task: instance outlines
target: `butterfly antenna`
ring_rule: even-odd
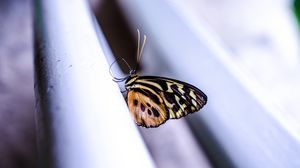
[[[137,29],[138,37],[138,43],[137,50],[137,54],[136,59],[137,57],[137,64],[139,62],[140,50],[140,33],[139,29]]]
[[[139,63],[141,58],[144,47],[147,39],[147,37],[145,34],[143,37],[143,42],[141,48],[140,46],[140,42],[141,44],[140,40],[141,42],[140,33],[139,29],[137,29],[138,37],[138,41],[137,56],[137,67]]]
[[[142,46],[140,51],[139,55],[138,64],[140,60],[143,52],[144,47],[146,43],[147,37],[148,36],[144,35],[143,40]]]

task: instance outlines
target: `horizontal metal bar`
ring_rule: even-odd
[[[109,74],[109,67],[105,55],[105,51],[109,51],[102,36],[97,35],[93,18],[89,8],[85,1],[79,0],[68,1],[64,0],[35,0],[35,33],[36,45],[35,68],[36,79],[35,80],[35,88],[37,100],[37,123],[40,160],[40,167],[79,168],[86,167],[90,168],[109,167],[152,167],[154,166],[145,146],[129,114],[127,106],[117,84],[112,81],[112,77]]]
[[[118,1],[129,21],[131,22],[133,29],[138,27],[148,35],[149,43],[149,48],[156,51],[156,55],[152,55],[146,52],[143,57],[146,67],[153,67],[145,69],[144,73],[166,74],[175,76],[179,79],[184,80],[197,86],[203,90],[208,96],[208,104],[199,112],[189,117],[192,121],[192,127],[206,149],[215,165],[219,167],[300,167],[300,148],[299,141],[293,136],[274,119],[269,110],[261,101],[254,96],[242,82],[247,82],[240,78],[238,69],[233,68],[234,64],[228,62],[229,54],[210,31],[205,27],[205,23],[202,24],[192,23],[190,19],[177,11],[168,1],[146,1],[131,0],[127,1]]]

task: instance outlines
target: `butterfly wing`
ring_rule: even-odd
[[[168,80],[166,82],[168,86],[169,87],[167,91],[163,92],[164,96],[163,95],[164,101],[170,114],[170,118],[173,119],[177,119],[187,115],[194,112],[198,111],[205,105],[207,101],[207,97],[206,96],[203,92],[191,85],[186,83]]]
[[[199,89],[194,86],[184,82],[173,79],[161,77],[149,76],[142,76],[135,80],[136,86],[143,86],[149,88],[159,95],[163,100],[165,107],[169,114],[169,118],[173,119],[177,119],[199,110],[206,104],[207,100],[207,96]]]
[[[163,100],[157,94],[146,88],[136,88],[128,91],[127,100],[129,108],[129,110],[137,125],[147,127],[156,127],[162,124],[169,118],[169,114],[166,110],[164,103],[163,105]]]

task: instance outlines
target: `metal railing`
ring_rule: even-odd
[[[78,0],[70,2],[58,0],[35,0],[36,47],[35,68],[36,76],[35,85],[37,101],[37,119],[41,167],[120,167],[153,167],[154,165],[136,128],[133,123],[117,84],[112,81],[107,63],[114,59],[103,35],[88,7],[84,1]],[[296,138],[289,134],[271,114],[268,108],[250,92],[243,82],[248,82],[242,79],[237,70],[226,58],[230,57],[224,46],[205,28],[205,24],[197,24],[177,10],[170,1],[147,1],[130,0],[126,1],[117,1],[131,26],[133,33],[137,27],[144,33],[148,35],[148,41],[142,61],[143,65],[143,74],[160,75],[175,78],[186,81],[199,87],[208,95],[208,104],[200,112],[187,117],[191,128],[200,145],[204,148],[213,164],[218,167],[299,167],[300,146]],[[160,142],[167,139],[164,150],[177,151],[173,153],[174,158],[166,158],[175,165],[201,165],[197,160],[201,157],[196,149],[191,150],[187,148],[195,148],[185,125],[179,120],[175,122],[168,122],[162,127],[151,130],[140,129],[146,140],[151,143],[151,137]],[[164,151],[158,147],[157,152],[161,160],[166,159],[161,155]],[[175,139],[167,138],[173,130]],[[210,164],[204,164],[206,168]]]
[[[80,168],[85,167],[91,168],[108,167],[144,167],[154,167],[152,160],[133,122],[132,122],[123,97],[118,87],[109,74],[109,66],[106,59],[106,55],[109,51],[102,36],[96,33],[101,33],[101,29],[95,30],[95,22],[88,6],[85,1],[79,0],[68,1],[62,0],[35,0],[34,6],[35,10],[35,41],[36,45],[35,64],[35,88],[37,101],[36,106],[37,110],[36,115],[38,135],[38,142],[40,167]]]
[[[152,67],[151,71],[159,75],[163,74],[166,76],[177,76],[177,79],[185,80],[201,88],[208,96],[208,103],[201,112],[196,113],[193,117],[189,117],[192,129],[207,152],[213,164],[218,167],[263,167],[299,167],[300,146],[299,141],[286,130],[271,114],[268,108],[252,93],[248,89],[244,84],[248,80],[240,79],[239,70],[232,65],[228,60],[229,54],[215,36],[207,29],[204,24],[193,22],[192,18],[181,13],[172,5],[173,1],[148,1],[131,0],[127,1],[118,1],[123,10],[123,13],[131,24],[133,29],[138,27],[148,34],[149,47],[159,52],[155,55],[145,53],[144,59],[145,66]],[[150,72],[146,67],[144,73]]]

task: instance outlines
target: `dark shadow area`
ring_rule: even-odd
[[[52,89],[52,85],[48,86],[49,82],[47,79],[45,69],[47,69],[43,67],[45,60],[45,56],[43,55],[44,49],[41,43],[42,39],[40,32],[41,32],[41,28],[38,24],[38,18],[35,18],[34,22],[34,56],[35,76],[34,74],[35,80],[34,86],[35,92],[35,106],[36,116],[35,114],[36,122],[37,143],[38,159],[38,167],[43,168],[48,168],[57,167],[53,163],[53,150],[53,146],[54,139],[52,134],[51,125],[52,117],[48,111],[49,107],[47,106],[52,103],[44,103],[52,101],[49,95],[43,88],[47,88]],[[56,107],[56,110],[59,110],[59,107]],[[34,4],[37,5],[39,4]]]
[[[121,10],[118,5],[114,0],[103,0],[99,5],[99,6],[95,8],[95,15],[108,42],[114,55],[119,58],[122,57],[129,63],[132,68],[136,67],[136,57],[137,43],[135,37],[125,19],[123,15]],[[129,73],[127,68],[124,63],[120,63],[119,60],[118,63],[124,73]]]

